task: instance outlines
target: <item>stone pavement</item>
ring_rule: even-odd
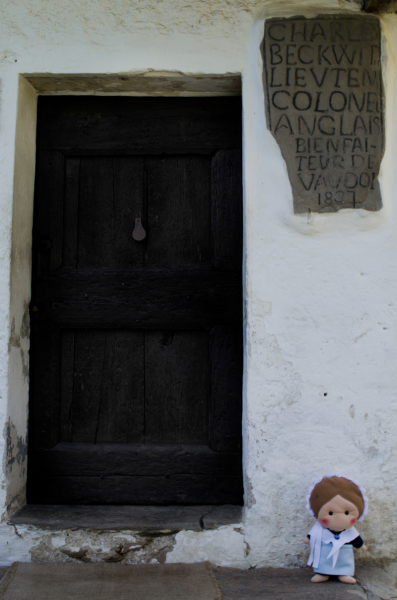
[[[357,600],[361,598],[365,600],[389,600],[397,598],[397,589],[394,578],[384,570],[373,567],[358,567],[356,573],[359,583],[355,585],[342,584],[336,578],[322,584],[313,584],[310,580],[313,571],[309,568],[297,569],[282,569],[258,568],[247,570],[249,571],[229,568],[216,568],[215,572],[223,592],[223,600]]]
[[[310,580],[312,572],[310,568],[294,569],[254,568],[249,570],[221,567],[214,568],[223,593],[223,600],[360,600],[397,600],[397,563],[394,563],[384,570],[376,567],[358,567],[356,573],[359,583],[355,585],[342,584],[336,578],[323,584],[312,584]],[[0,579],[6,572],[8,567],[0,567]]]

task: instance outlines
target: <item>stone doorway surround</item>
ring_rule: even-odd
[[[7,444],[6,453],[6,507],[2,519],[8,519],[23,506],[26,500],[28,399],[29,395],[29,306],[31,290],[31,255],[35,160],[37,95],[41,94],[50,95],[116,95],[139,96],[232,96],[241,95],[241,74],[211,75],[184,74],[179,72],[160,72],[148,70],[144,72],[121,74],[27,74],[19,75],[17,106],[12,224],[10,294],[10,320],[11,326],[9,346],[10,354],[8,376],[8,409],[6,433]]]

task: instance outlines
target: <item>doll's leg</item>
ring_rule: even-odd
[[[330,577],[326,575],[316,574],[311,578],[311,582],[315,583],[319,583],[327,581],[329,578]]]
[[[345,575],[341,575],[343,576],[338,576],[338,578],[341,582],[350,584],[354,584],[356,583],[356,579],[353,577]]]

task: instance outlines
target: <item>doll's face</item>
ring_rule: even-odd
[[[355,505],[341,496],[337,495],[323,506],[319,511],[317,519],[323,527],[335,531],[341,531],[350,528],[357,522],[359,515],[359,511]]]

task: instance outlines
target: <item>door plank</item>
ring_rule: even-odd
[[[78,221],[79,199],[80,177],[80,158],[76,157],[65,157],[65,199],[63,216],[64,222],[63,257],[62,266],[68,268],[77,268],[78,241]]]
[[[85,157],[81,159],[80,174],[80,193],[78,239],[78,268],[111,267],[115,264],[115,250],[113,242],[115,234],[115,215],[113,181],[113,159],[109,157]]]
[[[34,214],[34,233],[35,251],[38,255],[38,272],[58,269],[61,265],[62,257],[63,229],[64,183],[64,168],[65,160],[63,154],[58,151],[40,151],[37,155],[37,174],[35,192],[36,200]]]
[[[151,504],[155,505],[174,504],[240,504],[243,491],[241,468],[241,452],[214,452],[208,446],[198,445],[76,444],[60,443],[52,450],[36,450],[31,453],[29,467],[33,484],[29,488],[29,502],[60,504]]]
[[[145,333],[145,440],[147,444],[172,443],[188,443],[193,444],[208,443],[209,347],[209,341],[207,332],[154,331]]]
[[[67,476],[84,475],[91,477],[106,475],[134,476],[143,475],[163,476],[173,474],[181,474],[192,471],[202,474],[215,475],[220,471],[226,476],[236,477],[241,475],[240,452],[215,452],[206,445],[184,444],[118,444],[100,443],[96,444],[80,443],[61,443],[57,444],[53,449],[36,449],[31,453],[32,468],[39,470],[46,464],[45,474],[52,476]]]
[[[213,257],[214,268],[221,270],[232,270],[241,271],[242,255],[242,221],[243,217],[242,204],[242,158],[240,149],[227,150],[221,149],[213,156],[211,166],[211,177],[212,195],[211,214]]]
[[[37,486],[31,494],[29,501],[35,503],[62,504],[138,505],[170,505],[177,504],[188,505],[207,504],[211,505],[234,504],[241,504],[242,492],[241,477],[229,477],[219,474],[215,477],[211,475],[190,473],[166,477],[159,477],[147,476],[127,477],[117,476],[88,478],[84,476],[38,478],[41,489]]]
[[[43,448],[52,448],[60,439],[59,423],[60,411],[60,388],[61,384],[59,367],[61,351],[61,341],[60,330],[57,326],[50,323],[40,323],[34,316],[38,313],[33,313],[31,332],[31,354],[32,358],[31,369],[31,388],[33,392],[30,414],[30,442]]]
[[[167,269],[153,269],[128,271],[122,270],[65,270],[53,274],[44,274],[38,281],[36,287],[36,298],[41,307],[39,318],[59,323],[64,327],[133,327],[186,329],[190,327],[208,329],[216,323],[233,323],[239,326],[241,319],[241,279],[237,272],[223,272],[199,270],[179,270],[175,272]]]
[[[38,111],[38,148],[80,151],[88,151],[91,155],[94,151],[148,154],[205,152],[210,154],[221,148],[240,148],[242,123],[241,114],[241,98],[236,97],[202,98],[172,98],[94,97],[74,96],[72,102],[70,96],[47,97],[43,96],[39,98]]]
[[[61,401],[60,424],[60,440],[64,442],[72,442],[72,437],[73,423],[72,416],[74,392],[74,378],[75,356],[75,332],[72,330],[63,330],[61,333],[61,363],[60,367],[61,383]]]
[[[240,323],[238,327],[223,327],[219,325],[212,329],[210,335],[210,356],[211,370],[210,447],[215,451],[222,452],[241,451],[242,391],[242,328]]]
[[[104,401],[102,390],[105,375],[106,359],[106,346],[107,340],[97,330],[76,332],[75,341],[73,371],[73,396],[71,400],[70,416],[71,422],[71,442],[95,442],[99,423],[101,406]]]
[[[114,235],[112,239],[114,265],[118,268],[140,268],[144,266],[144,253],[145,245],[133,240],[132,233],[136,217],[141,217],[145,226],[145,182],[144,159],[140,157],[130,156],[126,157],[113,157],[114,171]]]

